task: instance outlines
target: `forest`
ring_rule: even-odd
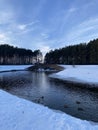
[[[98,39],[95,39],[93,40],[88,43],[83,43],[75,45],[71,45],[63,48],[52,50],[45,55],[45,63],[50,64],[61,64],[76,65],[74,64],[79,65],[89,65],[96,64],[97,66],[98,62]]]
[[[42,58],[42,52],[41,54],[40,50],[36,50],[33,52],[32,50],[21,48],[15,47],[5,44],[4,45],[0,45],[0,64],[6,64],[4,65],[12,64],[16,64],[14,65],[19,64],[32,64],[37,62],[41,62]]]

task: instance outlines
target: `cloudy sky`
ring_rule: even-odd
[[[71,44],[76,44],[82,42],[87,42],[95,38],[98,38],[98,0],[0,0],[0,44],[8,44],[16,46],[34,50],[37,49],[41,49],[44,53],[50,50],[51,49],[63,47]]]

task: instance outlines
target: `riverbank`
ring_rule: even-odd
[[[17,71],[22,71],[28,69],[26,68],[33,66],[31,65],[0,65],[0,73],[6,72]]]
[[[74,85],[77,85],[79,87],[87,87],[98,88],[98,66],[96,65],[74,65],[76,66],[68,65],[64,65],[48,64],[38,64],[34,65],[0,65],[0,73],[6,72],[21,71],[25,71],[23,70],[30,71],[47,72],[53,72],[53,74],[49,76],[56,79],[61,80],[66,83]]]
[[[0,91],[0,130],[33,130],[31,129],[38,130],[43,130],[47,128],[47,130],[77,130],[75,129],[80,130],[98,130],[98,124],[96,123],[91,122],[83,120],[78,119],[68,115],[64,113],[54,111],[48,108],[41,105],[36,104],[23,99],[19,98],[1,90]]]
[[[64,70],[57,73],[51,75],[50,77],[64,81],[66,81],[66,83],[71,83],[76,84],[81,86],[81,85],[83,86],[84,85],[88,87],[90,86],[94,87],[98,87],[98,66],[96,65],[74,65],[76,66],[68,65],[59,65],[65,68],[64,69]]]
[[[0,126],[0,130],[7,130],[5,129],[14,130],[28,130],[26,129],[33,130],[31,129],[38,130],[42,130],[47,128],[47,130],[68,130],[88,130],[86,129],[93,130],[98,130],[98,124],[93,122],[90,122],[85,120],[81,120],[66,114],[61,112],[59,113],[41,105],[36,104],[23,99],[19,98],[1,90],[0,91]],[[62,66],[60,67],[66,67],[64,68],[66,69],[59,72],[55,74],[58,74],[63,72],[65,73],[67,69],[67,66]],[[68,66],[69,68],[73,66]],[[97,73],[97,69],[96,67],[96,71]],[[64,74],[63,75],[64,77]]]
[[[39,71],[48,72],[58,72],[64,70],[64,68],[65,67],[54,64],[35,64],[34,66],[28,67],[28,69],[26,70],[32,71],[36,71],[41,72]]]

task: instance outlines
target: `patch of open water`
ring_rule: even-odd
[[[95,121],[98,122],[98,92],[96,91],[91,91],[87,89],[83,88],[79,88],[64,84],[58,80],[56,80],[49,78],[47,74],[43,72],[36,73],[34,72],[22,71],[20,72],[15,72],[1,73],[0,76],[0,88],[5,90],[11,93],[12,94],[16,95],[19,97],[24,98],[33,102],[42,104],[49,107],[50,108],[63,111],[64,112],[71,115],[82,119]]]

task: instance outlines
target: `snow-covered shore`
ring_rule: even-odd
[[[17,70],[23,70],[31,66],[32,65],[0,65],[0,72],[6,71]]]
[[[0,90],[0,130],[46,130],[44,129],[51,130],[93,130],[98,130],[98,124],[89,122],[90,121],[85,121],[75,118],[64,113],[59,113],[52,110],[48,108],[41,105],[36,104],[17,97],[10,94],[2,90]],[[93,83],[98,83],[97,79],[98,75],[97,69],[98,71],[98,66],[74,66],[76,67],[61,65],[66,69],[58,73],[51,75],[57,78],[71,80],[76,82],[76,81]],[[17,70],[22,70],[30,66],[0,66],[0,71],[4,71]]]
[[[52,74],[51,77],[64,80],[69,81],[80,83],[85,83],[89,84],[98,85],[98,65],[75,65],[74,67],[70,65],[60,65],[65,68],[64,70],[55,74]]]
[[[0,90],[0,130],[43,130],[47,129],[48,130],[98,130],[98,124],[94,123],[91,123],[87,121],[85,121],[75,118],[63,113],[58,113],[46,107],[33,103],[30,102],[12,95],[2,90]]]

